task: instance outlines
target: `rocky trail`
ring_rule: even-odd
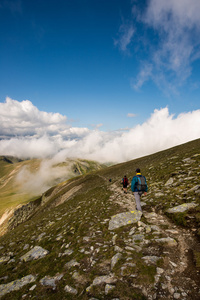
[[[153,208],[151,213],[145,211],[145,200],[147,200],[148,196],[143,196],[141,202],[143,209],[143,215],[146,222],[139,221],[137,224],[139,231],[145,239],[145,233],[147,234],[155,228],[154,235],[164,236],[160,240],[165,246],[162,253],[158,250],[160,250],[158,246],[146,248],[141,247],[140,252],[147,253],[151,262],[158,257],[162,257],[165,265],[161,268],[157,268],[157,273],[155,277],[155,282],[154,287],[156,291],[153,295],[151,288],[145,291],[141,285],[140,287],[146,295],[148,299],[200,299],[200,277],[199,270],[194,265],[194,259],[191,254],[191,248],[194,247],[199,250],[200,248],[200,244],[190,230],[183,229],[175,225],[160,211],[158,215]],[[114,200],[124,208],[131,211],[135,211],[136,209],[133,193],[129,190],[127,194],[114,183],[111,188],[114,193],[111,200]],[[139,243],[142,247],[143,242]],[[160,239],[154,239],[158,241]]]

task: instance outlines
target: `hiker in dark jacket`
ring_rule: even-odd
[[[127,176],[125,175],[121,182],[123,185],[124,194],[125,193],[127,193],[127,187],[129,183]]]
[[[145,196],[148,190],[147,182],[145,177],[141,175],[140,169],[138,167],[136,170],[136,177],[135,175],[132,179],[131,185],[131,189],[134,193],[134,195],[136,203],[136,208],[137,210],[142,212],[141,204],[140,199],[143,193],[144,193]],[[144,185],[141,187],[140,183],[142,179],[141,180],[142,176],[144,178]]]

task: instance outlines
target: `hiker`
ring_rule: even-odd
[[[129,183],[127,176],[125,175],[121,182],[123,185],[123,187],[124,193],[128,194],[127,193],[127,187]]]
[[[143,193],[146,195],[148,188],[147,184],[146,179],[145,177],[141,175],[141,172],[139,168],[137,168],[136,171],[136,177],[135,175],[132,179],[131,185],[131,189],[134,193],[134,195],[136,203],[136,208],[137,210],[142,212],[141,204],[140,199]]]

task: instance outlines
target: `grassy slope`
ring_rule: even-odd
[[[16,182],[16,177],[18,173],[24,166],[28,166],[31,170],[35,170],[39,167],[40,163],[40,161],[39,160],[35,160],[18,162],[10,163],[1,159],[0,162],[0,192],[1,190],[0,197],[0,216],[4,213],[6,209],[14,208],[20,204],[23,204],[29,201],[32,197],[28,194],[21,191],[19,183]]]
[[[2,253],[12,252],[15,259],[14,263],[0,265],[0,269],[1,277],[8,275],[7,283],[11,281],[29,274],[38,274],[38,280],[47,275],[53,276],[57,273],[64,273],[63,279],[59,284],[55,294],[50,290],[38,284],[36,289],[32,292],[28,290],[32,284],[23,288],[18,292],[8,294],[2,299],[21,299],[21,295],[26,294],[39,299],[71,299],[71,296],[64,293],[64,287],[66,283],[73,286],[76,284],[72,277],[72,273],[65,269],[64,264],[72,258],[64,256],[59,257],[59,253],[63,252],[68,243],[74,250],[73,256],[80,262],[82,267],[79,271],[83,277],[82,284],[83,291],[95,276],[104,275],[106,267],[106,258],[110,258],[114,254],[112,244],[112,235],[108,230],[108,223],[106,222],[112,215],[122,212],[121,207],[116,203],[108,201],[111,194],[109,188],[110,182],[110,178],[120,186],[120,179],[126,174],[130,179],[135,173],[135,169],[139,166],[147,178],[149,186],[149,191],[147,201],[147,209],[153,207],[157,210],[165,210],[175,198],[177,192],[182,196],[182,190],[191,187],[192,183],[188,182],[183,184],[181,192],[177,186],[172,189],[173,191],[160,198],[155,198],[155,182],[161,191],[166,181],[177,172],[177,166],[181,168],[179,174],[188,174],[188,167],[182,163],[182,159],[188,158],[200,153],[200,139],[196,141],[145,157],[125,163],[116,165],[94,173],[74,178],[55,187],[46,192],[46,196],[50,200],[39,213],[26,223],[21,225],[1,238],[1,244],[3,248]],[[25,244],[32,246],[39,245],[50,251],[50,254],[41,260],[25,263],[19,263],[19,259],[26,251],[22,249]],[[128,283],[119,282],[116,290],[118,295],[112,294],[113,298],[117,296],[129,299],[146,299],[134,288],[134,295]],[[96,267],[91,267],[85,255],[78,250],[83,248],[89,252],[93,244],[96,248],[96,243],[99,243],[100,251],[98,255],[99,263],[102,263],[102,268]],[[138,281],[150,283],[155,273],[155,268],[137,264],[136,268],[140,269]],[[76,185],[82,187],[66,202],[59,206],[54,207],[54,201]],[[185,196],[176,199],[177,205],[188,201],[194,200],[200,204],[199,197],[196,193],[191,193],[188,200]],[[200,156],[195,156],[193,166],[193,174],[197,177],[195,182],[198,182],[200,167]],[[198,226],[199,205],[192,213],[195,219],[192,223],[185,223],[186,226]],[[98,299],[102,299],[98,290],[92,292]],[[83,293],[80,299],[89,299],[87,293]],[[38,237],[44,232],[43,238],[39,241]],[[83,237],[89,237],[89,242],[83,239]],[[138,259],[136,252],[134,261]],[[116,232],[120,235],[120,229]]]
[[[17,159],[9,157],[0,157],[0,217],[2,216],[6,209],[16,208],[20,204],[24,204],[35,199],[40,193],[32,195],[32,194],[24,190],[19,182],[20,181],[16,181],[17,176],[21,170],[25,167],[33,174],[38,170],[42,161],[38,159],[34,159],[22,161],[18,161]],[[67,169],[66,176],[67,177],[62,180],[82,174],[85,174],[91,171],[100,169],[104,166],[96,162],[84,160],[74,160],[70,159],[60,164],[55,165],[55,167],[59,167],[61,169]],[[51,187],[59,182],[59,178],[55,179],[48,183]],[[69,166],[71,171],[69,175],[69,173]]]

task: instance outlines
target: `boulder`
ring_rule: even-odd
[[[138,211],[132,211],[130,212],[126,212],[122,213],[112,216],[110,221],[109,222],[109,228],[107,229],[112,230],[118,228],[122,226],[128,225],[131,224],[136,223],[141,220],[142,212]]]
[[[166,211],[169,213],[175,213],[184,212],[190,209],[190,208],[194,208],[199,205],[193,202],[190,203],[185,203],[181,205],[171,208]]]

